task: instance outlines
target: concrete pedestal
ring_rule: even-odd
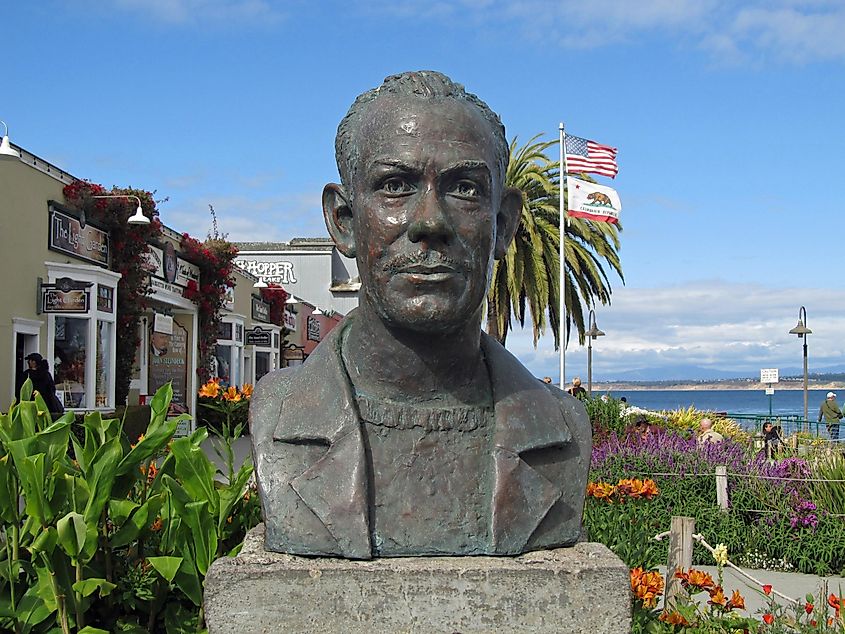
[[[239,557],[215,561],[205,581],[205,611],[209,634],[235,634],[279,632],[358,633],[446,633],[497,632],[620,634],[630,632],[630,597],[629,572],[623,562],[600,543],[581,543],[571,548],[534,552],[515,557],[428,557],[386,558],[368,561],[302,557],[263,551],[263,524],[250,531]]]

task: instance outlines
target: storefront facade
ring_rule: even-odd
[[[19,389],[27,355],[36,351],[46,360],[57,387],[57,395],[67,409],[114,409],[115,355],[115,302],[120,274],[109,270],[111,245],[106,232],[75,217],[61,204],[64,186],[74,180],[71,175],[20,148],[21,158],[0,158],[0,235],[4,236],[0,257],[0,268],[3,272],[3,300],[0,304],[0,410],[7,410]]]

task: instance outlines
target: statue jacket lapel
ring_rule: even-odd
[[[312,513],[331,535],[330,541],[314,530],[305,535],[288,535],[283,527],[273,527],[268,515],[268,547],[271,533],[281,539],[280,550],[310,554],[338,555],[349,558],[372,558],[372,547],[369,523],[367,467],[360,419],[352,388],[341,359],[342,326],[333,330],[302,367],[288,375],[276,426],[272,433],[272,447],[255,445],[259,481],[269,477],[270,467],[263,476],[262,452],[269,452],[263,459],[267,465],[280,461],[269,457],[306,445],[325,447],[325,452],[297,475],[275,482],[275,492],[262,487],[262,493],[272,506],[274,497],[294,510],[283,515],[295,525],[303,520],[302,513]],[[492,381],[495,412],[493,439],[493,487],[491,503],[491,554],[515,554],[523,551],[530,537],[561,495],[560,488],[533,468],[523,457],[530,452],[567,445],[572,439],[557,399],[499,344],[485,334],[482,342]],[[317,411],[329,413],[315,417]]]

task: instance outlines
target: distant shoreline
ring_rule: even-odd
[[[602,382],[593,381],[593,390],[601,392],[626,391],[694,391],[727,390],[764,391],[769,385],[751,381],[687,382],[681,382],[670,384],[662,383],[654,383]],[[845,390],[845,384],[838,382],[808,382],[808,390]],[[771,385],[777,391],[785,390],[803,390],[803,383],[790,381]]]

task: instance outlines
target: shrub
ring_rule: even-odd
[[[172,439],[182,417],[166,418],[173,391],[169,384],[158,390],[151,403],[149,424],[135,445],[128,443],[121,419],[103,419],[97,411],[85,416],[81,440],[70,432],[74,415],[69,412],[53,423],[40,396],[33,401],[29,381],[22,388],[21,401],[0,417],[0,528],[5,539],[0,540],[0,629],[20,633],[85,631],[90,634],[104,631],[149,632],[196,630],[202,623],[202,583],[209,566],[216,557],[237,552],[246,530],[257,521],[257,501],[247,488],[253,467],[247,462],[231,478],[215,481],[215,468],[199,445],[208,436],[204,428],[189,437]]]

